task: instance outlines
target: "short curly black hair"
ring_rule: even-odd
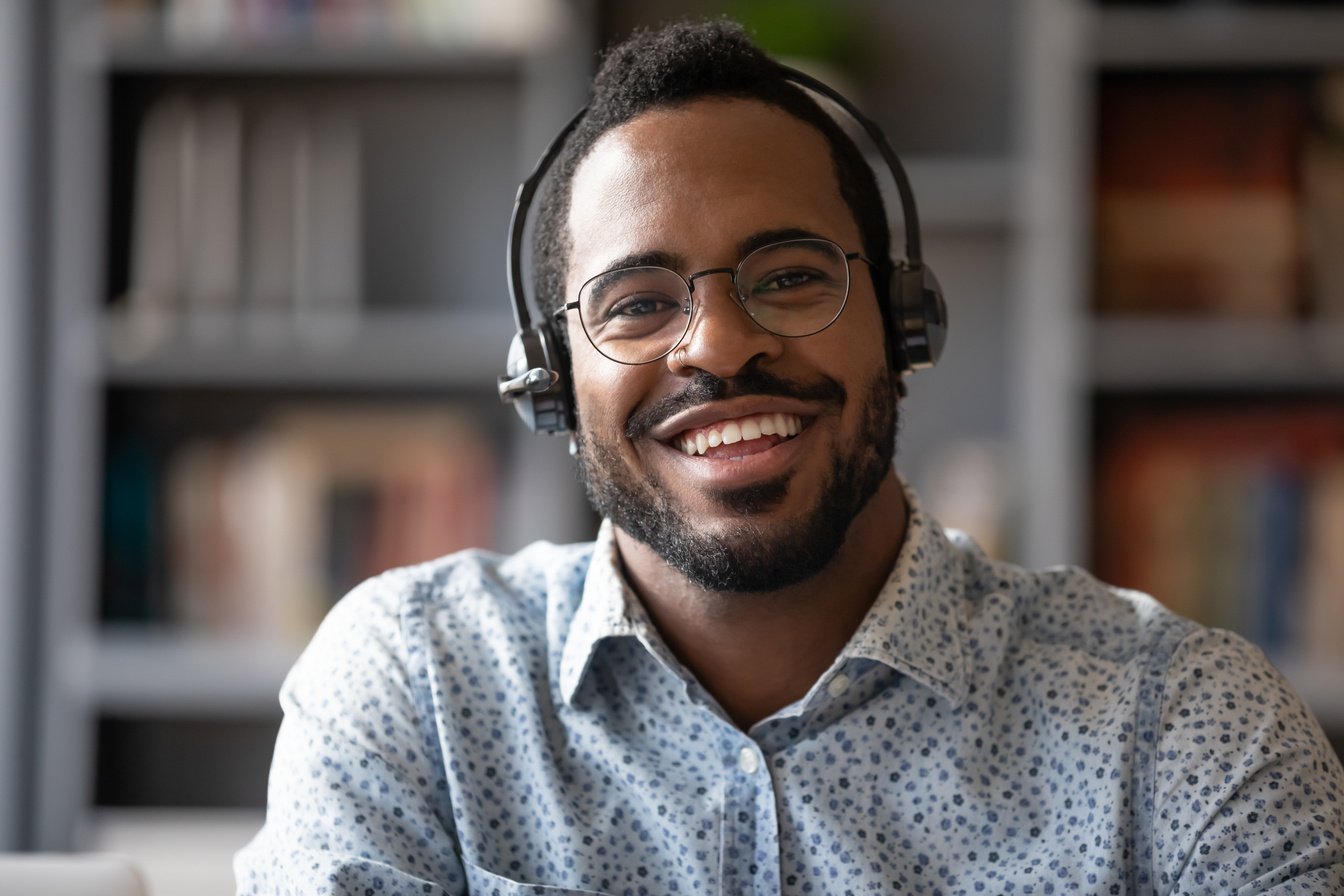
[[[787,80],[783,68],[752,43],[741,26],[728,20],[678,23],[654,31],[640,31],[607,52],[595,77],[588,109],[554,163],[548,188],[539,206],[533,237],[534,287],[537,307],[545,314],[564,305],[570,238],[567,225],[573,176],[600,136],[650,110],[678,106],[703,97],[752,99],[775,106],[819,130],[829,144],[841,194],[859,226],[865,254],[880,263],[872,276],[887,333],[893,333],[888,304],[890,237],[885,208],[872,170],[850,137],[805,91]],[[565,339],[565,328],[559,327],[559,339]]]

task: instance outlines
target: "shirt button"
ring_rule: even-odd
[[[744,747],[739,751],[738,758],[738,765],[741,771],[749,776],[753,774],[759,769],[759,763],[755,752],[749,747]]]
[[[847,675],[840,673],[833,677],[827,684],[827,690],[830,696],[834,698],[838,698],[846,692],[851,684],[851,680]]]

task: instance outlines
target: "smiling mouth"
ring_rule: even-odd
[[[769,440],[769,447],[794,437],[802,430],[802,418],[797,415],[784,413],[765,413],[752,415],[718,422],[709,426],[688,430],[673,438],[670,443],[689,456],[703,456],[708,450],[721,446],[764,439]]]

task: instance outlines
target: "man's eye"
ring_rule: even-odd
[[[771,272],[757,282],[753,290],[754,293],[795,289],[813,284],[819,277],[814,272],[802,269],[790,269]]]
[[[605,314],[608,319],[624,317],[629,318],[636,318],[669,311],[676,307],[676,303],[665,296],[643,295],[637,295],[624,298],[614,304]]]

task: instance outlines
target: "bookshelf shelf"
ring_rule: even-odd
[[[260,803],[279,711],[277,692],[316,617],[233,617],[213,624],[269,631],[254,637],[171,627],[191,615],[160,595],[201,594],[167,579],[197,567],[172,564],[185,544],[219,548],[231,533],[191,528],[218,507],[215,473],[243,475],[234,446],[275,475],[256,496],[314,484],[315,491],[285,506],[306,508],[309,534],[331,557],[298,558],[317,612],[346,586],[335,581],[368,559],[336,538],[376,540],[364,529],[393,476],[449,476],[488,456],[490,475],[468,476],[482,538],[509,549],[543,536],[576,540],[591,524],[561,444],[516,439],[494,389],[513,330],[501,274],[508,209],[519,181],[551,135],[582,101],[598,38],[595,3],[529,0],[528,17],[492,18],[500,5],[481,1],[467,31],[452,31],[466,5],[411,11],[407,4],[361,3],[357,35],[331,40],[333,19],[314,14],[286,20],[277,6],[57,0],[40,6],[44,83],[42,209],[52,239],[33,312],[47,338],[40,377],[43,456],[41,592],[32,596],[38,684],[30,742],[28,846],[54,850],[87,849],[101,808]],[[188,744],[220,773],[200,782],[178,773]],[[539,482],[551,488],[545,507],[520,499]],[[339,436],[304,436],[304,426],[336,426]],[[247,532],[276,514],[252,509]],[[284,519],[275,531],[287,536],[307,525]],[[415,523],[417,535],[447,539],[443,531]],[[357,430],[378,448],[350,448]],[[282,453],[306,472],[281,471]],[[248,19],[219,16],[248,6]],[[300,593],[282,581],[276,594]]]
[[[902,160],[919,203],[920,227],[925,230],[1010,230],[1015,223],[1012,189],[1014,170],[1009,159],[989,157],[916,156]],[[888,197],[889,208],[899,209],[893,197]]]
[[[237,887],[232,872],[232,855],[250,840],[261,827],[265,816],[261,809],[125,808],[100,810],[91,817],[89,838],[92,849],[102,852],[115,852],[136,857],[155,896],[197,896],[201,894],[227,894]]]
[[[1274,320],[1140,317],[1136,318],[1102,317],[1092,323],[1093,382],[1098,388],[1171,390],[1182,389],[1251,390],[1270,388],[1309,391],[1344,389],[1344,321],[1306,322]]]
[[[144,337],[144,333],[172,332],[177,327],[190,331],[191,320],[145,320],[123,311],[110,312],[103,320],[102,342],[106,381],[119,386],[179,386],[212,385],[276,387],[379,388],[435,388],[456,387],[491,390],[495,368],[501,369],[514,326],[502,303],[498,312],[432,311],[377,311],[349,317],[269,317],[247,313],[212,322],[212,336],[197,339]]]
[[[198,75],[229,76],[385,76],[464,76],[479,77],[517,73],[527,56],[520,50],[390,43],[328,45],[298,39],[250,45],[214,44],[199,46],[183,46],[161,41],[118,42],[105,45],[84,61],[90,69],[105,70],[113,74],[177,76]]]
[[[196,435],[180,417],[182,387],[209,386],[248,406],[310,388],[379,401],[391,390],[476,390],[489,402],[513,326],[506,313],[498,256],[512,192],[547,140],[582,99],[600,20],[634,14],[633,5],[566,2],[566,42],[540,53],[463,46],[175,45],[160,39],[112,39],[95,0],[56,0],[49,18],[50,196],[42,210],[55,235],[41,313],[49,331],[41,395],[49,454],[41,485],[45,587],[35,598],[44,654],[42,708],[29,751],[38,761],[32,789],[32,844],[49,850],[166,841],[185,814],[145,815],[142,840],[116,839],[117,829],[141,832],[137,817],[108,812],[95,795],[98,725],[120,713],[127,744],[140,728],[213,718],[236,727],[276,714],[275,693],[297,650],[291,645],[158,628],[100,627],[92,622],[100,599],[101,514],[108,433],[151,418],[182,439]],[[1096,76],[1108,70],[1327,66],[1344,62],[1344,8],[1241,8],[1229,3],[1148,9],[1102,8],[1092,0],[918,4],[910,0],[899,26],[959,35],[943,58],[1003,60],[1003,66],[957,67],[957,77],[1007,78],[1021,134],[977,136],[946,123],[930,137],[924,117],[945,111],[958,121],[979,114],[947,79],[922,75],[931,110],[904,117],[928,154],[906,159],[925,227],[940,245],[937,265],[955,305],[957,351],[911,402],[948,394],[930,420],[967,406],[973,435],[1000,433],[992,412],[1002,405],[1024,495],[1022,560],[1034,565],[1086,561],[1089,422],[1082,406],[1105,390],[1344,389],[1340,335],[1330,328],[1296,324],[1094,319],[1087,304],[1089,152]],[[129,286],[136,137],[157,99],[184,91],[193,103],[223,98],[247,116],[276,104],[351,111],[366,126],[360,192],[367,213],[363,308],[355,320],[271,340],[218,334],[266,331],[273,321],[246,314],[221,329],[205,320],[201,339],[146,340],[142,325],[106,303]],[[577,490],[539,508],[533,495],[573,479],[562,444],[519,438],[499,453],[512,483],[499,499],[509,549],[532,538],[576,531]],[[1344,730],[1340,665],[1291,656],[1277,658],[1329,728]],[[985,347],[985,364],[958,380],[959,365]],[[376,311],[381,300],[424,311]],[[1012,28],[964,26],[987,21]]]
[[[1185,548],[1156,560],[1140,551],[1124,560],[1124,575],[1154,572],[1149,591],[1202,621],[1230,626],[1271,646],[1271,656],[1333,737],[1344,731],[1344,664],[1334,646],[1344,637],[1321,607],[1334,607],[1339,593],[1319,565],[1337,540],[1326,524],[1343,455],[1334,436],[1312,443],[1313,425],[1334,433],[1344,384],[1344,318],[1336,310],[1330,229],[1339,212],[1335,194],[1309,185],[1339,168],[1327,112],[1332,73],[1344,63],[1344,7],[1235,2],[1132,5],[1060,2],[1076,16],[1059,51],[1072,61],[1077,103],[1065,115],[1072,162],[1083,169],[1078,195],[1062,199],[1050,224],[1034,234],[1066,274],[1053,278],[1057,307],[1079,314],[1082,359],[1074,385],[1092,410],[1065,433],[1067,443],[1093,453],[1094,465],[1075,496],[1081,528],[1094,525],[1092,567],[1105,577],[1122,578],[1119,564],[1106,568],[1124,542],[1112,514],[1151,487],[1151,504],[1127,531],[1156,531],[1191,507],[1204,516],[1180,517]],[[1243,562],[1274,555],[1283,566],[1282,580],[1256,583],[1252,575],[1206,602],[1193,582],[1213,568],[1214,548]],[[1264,231],[1202,239],[1234,219]],[[1254,279],[1284,261],[1301,266],[1294,277]],[[1083,274],[1067,284],[1064,277],[1074,264]],[[1185,466],[1164,480],[1165,463]],[[1234,518],[1259,527],[1235,532]],[[1178,567],[1191,573],[1185,580],[1169,575]],[[1251,619],[1246,606],[1265,610]]]
[[[211,634],[153,626],[136,627],[123,625],[104,627],[95,638],[84,645],[88,667],[92,672],[87,681],[89,702],[105,712],[141,716],[245,716],[278,714],[277,694],[284,677],[299,655],[300,645],[261,636]]]
[[[1344,63],[1344,10],[1295,7],[1291,5],[1250,7],[1221,4],[1193,4],[1181,9],[1152,9],[1118,8],[1102,10],[1096,18],[1096,63],[1112,68],[1316,66]]]
[[[1290,655],[1272,658],[1285,676],[1311,708],[1327,731],[1344,731],[1344,695],[1341,691],[1340,682],[1344,680],[1344,657],[1306,657]]]

